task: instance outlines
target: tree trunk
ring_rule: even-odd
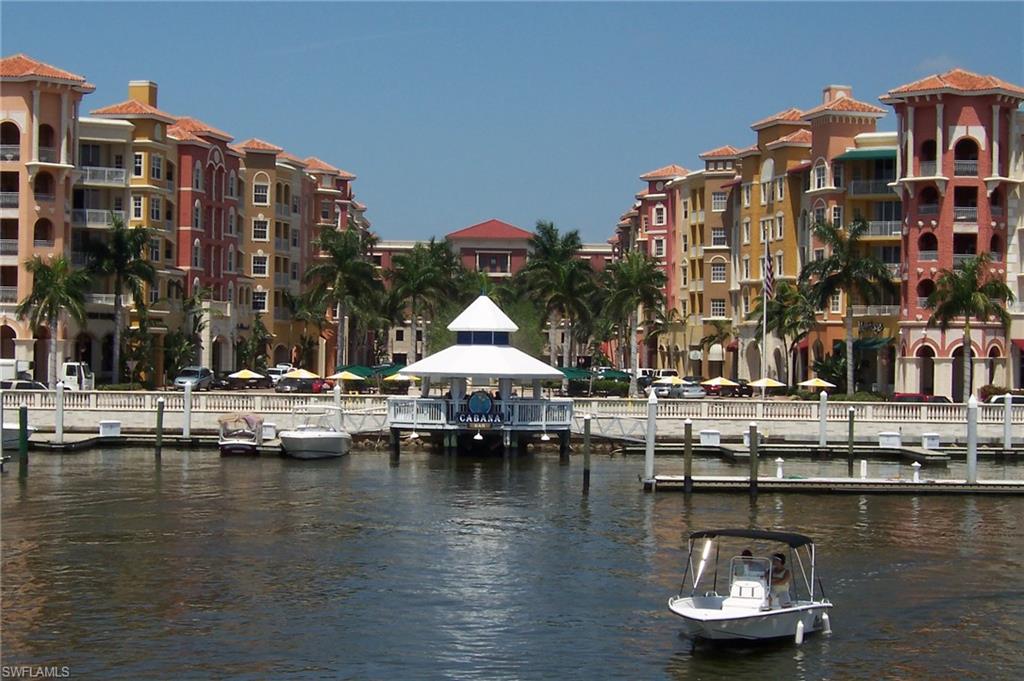
[[[336,362],[335,371],[343,365],[343,343],[345,342],[344,333],[344,325],[343,306],[339,300],[336,307],[337,319],[336,352]]]
[[[55,389],[58,378],[56,356],[58,328],[59,324],[59,319],[50,320],[50,329],[51,333],[50,338],[50,370],[49,368],[50,375],[48,385],[51,389]]]
[[[638,367],[637,318],[637,314],[635,311],[630,314],[630,357],[631,375],[629,389],[629,396],[633,398],[638,397],[638,387],[637,382],[639,366]]]
[[[551,315],[549,318],[549,363],[553,368],[556,364],[555,335],[556,326],[555,323],[555,316]]]
[[[965,321],[963,336],[963,361],[964,365],[963,374],[963,398],[964,404],[968,402],[971,396],[972,390],[972,362],[971,331],[969,321]]]
[[[852,307],[849,303],[849,297],[848,297],[845,316],[846,336],[846,361],[847,395],[852,395],[855,391],[854,379],[853,334],[853,320]]]
[[[113,366],[112,383],[116,384],[120,383],[121,376],[120,369],[121,340],[122,328],[121,318],[122,310],[120,291],[123,284],[119,276],[115,279],[114,302],[114,320],[115,324],[114,328],[113,349],[112,354]]]

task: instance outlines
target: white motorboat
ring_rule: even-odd
[[[315,459],[340,457],[348,453],[351,448],[352,440],[350,435],[341,428],[341,412],[335,406],[321,406],[297,408],[293,413],[293,418],[300,423],[291,429],[279,432],[283,453],[287,456],[300,459]]]
[[[219,429],[219,437],[218,444],[221,455],[256,455],[263,439],[263,418],[257,415],[246,413],[234,413],[223,416],[218,419]]]
[[[679,595],[669,598],[668,608],[683,619],[688,633],[693,637],[712,640],[761,640],[791,637],[799,644],[808,633],[819,631],[831,633],[828,610],[833,605],[823,597],[819,580],[815,582],[815,553],[813,539],[801,534],[762,530],[726,529],[695,532],[690,535],[687,565]],[[719,572],[720,540],[725,537],[789,546],[791,558],[788,569],[767,557],[753,555],[750,551],[730,557],[725,595],[719,593]],[[695,541],[705,539],[696,571],[693,564]],[[684,595],[688,575],[693,577],[689,595]],[[802,588],[798,588],[796,576],[797,566],[802,577]],[[713,571],[706,569],[714,547]],[[809,574],[805,567],[800,548],[808,560]],[[792,574],[783,584],[783,569]],[[709,570],[714,576],[708,579]]]

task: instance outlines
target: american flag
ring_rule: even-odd
[[[764,297],[767,299],[773,297],[774,291],[774,274],[772,261],[770,255],[765,254],[764,259]]]

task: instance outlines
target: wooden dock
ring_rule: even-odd
[[[930,450],[919,447],[911,447],[889,448],[872,445],[855,444],[853,449],[854,459],[881,458],[903,459],[912,462],[919,462],[924,466],[935,465],[944,466],[950,461],[950,455],[944,451]],[[763,460],[778,458],[804,457],[834,459],[845,459],[848,451],[846,445],[833,445],[822,448],[816,444],[778,443],[762,443],[758,445],[759,457]],[[749,462],[749,448],[741,443],[725,443],[717,445],[705,445],[694,443],[692,449],[694,457],[718,457],[734,463]],[[655,455],[682,455],[684,451],[684,443],[674,442],[656,443]],[[634,455],[644,455],[645,449],[643,445],[628,445],[618,450],[625,454]],[[988,450],[979,450],[979,455],[984,454]],[[1001,454],[1003,450],[999,450],[993,453]]]
[[[982,481],[970,485],[964,480],[924,480],[917,482],[906,479],[814,477],[765,478],[759,477],[757,483],[758,494],[773,493],[835,493],[880,494],[893,493],[908,494],[981,494],[1024,495],[1024,480],[1004,480]],[[750,478],[743,476],[692,476],[693,492],[713,492],[750,493]],[[685,478],[681,475],[656,475],[652,481],[645,481],[644,488],[656,491],[684,491]]]

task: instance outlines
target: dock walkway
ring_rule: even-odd
[[[757,493],[855,493],[859,494],[900,493],[929,494],[991,494],[1024,495],[1024,480],[1010,480],[980,481],[972,485],[961,479],[927,480],[916,482],[906,479],[817,477],[759,478],[757,482]],[[692,476],[693,492],[698,493],[719,492],[750,493],[750,482],[747,476]],[[658,491],[684,490],[685,478],[681,475],[658,475],[646,485]]]

